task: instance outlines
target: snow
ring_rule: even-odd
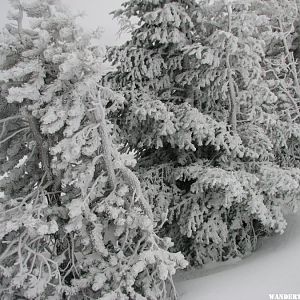
[[[182,272],[177,275],[175,279],[180,300],[265,300],[269,299],[269,294],[273,294],[277,293],[284,294],[300,294],[300,278],[299,274],[300,266],[300,212],[288,218],[288,226],[284,235],[277,235],[262,241],[257,251],[250,256],[242,260],[234,260],[228,263],[213,265],[201,270],[195,270]]]

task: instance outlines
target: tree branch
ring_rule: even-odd
[[[116,185],[116,177],[113,165],[113,159],[111,151],[112,151],[112,146],[107,129],[105,114],[105,110],[102,104],[102,101],[100,97],[100,93],[98,93],[98,100],[96,104],[94,106],[94,117],[96,121],[100,126],[98,127],[98,131],[100,135],[102,143],[103,156],[106,169],[106,170],[108,174],[109,183],[111,188],[114,189]]]
[[[230,124],[232,125],[232,129],[235,133],[236,132],[237,126],[237,110],[236,95],[234,86],[234,82],[230,62],[230,54],[228,50],[227,49],[226,60],[226,66],[228,74],[228,78],[230,94],[230,101],[231,99],[230,108]],[[228,18],[228,32],[231,33],[232,29],[232,9],[231,4],[227,4]]]
[[[15,115],[17,116],[12,116],[2,119],[0,119],[0,124],[3,123],[5,123],[11,120],[19,119],[22,118],[22,115]]]
[[[14,133],[2,140],[0,140],[0,145],[4,143],[12,138],[18,134],[26,130],[28,130],[28,127],[24,127],[26,128],[22,128],[14,132]],[[2,133],[1,134],[2,136]]]
[[[293,80],[295,85],[295,91],[298,98],[300,101],[300,86],[297,73],[296,64],[293,56],[289,49],[286,37],[284,34],[284,31],[282,21],[280,17],[278,20],[280,30],[283,36],[282,39],[284,45],[284,49],[287,57],[288,63],[290,64],[292,76],[293,76]]]
[[[53,175],[51,171],[50,163],[49,150],[49,146],[47,141],[40,133],[37,121],[34,117],[28,114],[27,117],[31,131],[39,149],[39,152],[43,168],[46,173],[47,179],[52,181],[53,179]]]
[[[23,8],[20,3],[19,6],[19,12],[17,21],[18,25],[18,33],[22,44],[24,44],[23,33]]]

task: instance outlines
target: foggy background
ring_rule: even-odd
[[[73,13],[84,12],[85,16],[77,21],[86,29],[95,29],[100,26],[104,31],[102,36],[101,43],[103,45],[113,45],[120,44],[126,40],[126,36],[124,33],[120,38],[118,34],[119,28],[118,20],[114,20],[110,12],[121,7],[121,3],[125,0],[62,0],[63,4],[69,7]],[[9,0],[0,0],[0,28],[2,29],[4,25],[8,22],[7,18],[7,14],[10,7]]]

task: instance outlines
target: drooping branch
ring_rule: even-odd
[[[112,145],[107,128],[105,116],[105,110],[102,104],[102,100],[100,97],[100,93],[98,93],[98,99],[97,103],[94,104],[94,117],[96,122],[100,125],[98,128],[102,143],[102,148],[104,161],[106,169],[108,175],[109,183],[111,188],[114,189],[116,185],[116,177],[113,164],[112,147]]]
[[[147,216],[152,220],[153,220],[153,215],[152,210],[149,203],[148,202],[145,198],[141,187],[140,182],[136,175],[127,167],[123,164],[119,162],[118,162],[116,168],[120,171],[122,176],[124,180],[136,194],[136,201],[140,201],[141,204]]]
[[[96,122],[100,125],[98,128],[99,132],[102,142],[102,146],[103,156],[107,173],[108,173],[109,182],[112,189],[114,189],[116,185],[116,177],[115,170],[118,170],[126,183],[127,183],[132,190],[135,195],[135,201],[140,201],[141,204],[147,216],[152,220],[153,216],[151,208],[148,202],[145,198],[142,191],[139,180],[135,174],[119,160],[114,164],[113,157],[113,145],[107,128],[106,121],[106,116],[105,109],[102,103],[102,99],[100,97],[100,93],[98,93],[98,101],[94,105],[94,117]]]

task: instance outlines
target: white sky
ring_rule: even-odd
[[[122,43],[126,38],[126,36],[119,37],[117,33],[119,29],[118,21],[112,19],[112,17],[109,13],[112,11],[121,7],[121,3],[125,0],[62,0],[62,2],[68,6],[74,13],[81,12],[85,12],[85,17],[80,21],[83,26],[88,29],[94,29],[100,26],[104,30],[101,43],[104,45],[113,45]],[[9,0],[0,0],[0,29],[4,26],[7,21],[6,17],[9,9]]]

